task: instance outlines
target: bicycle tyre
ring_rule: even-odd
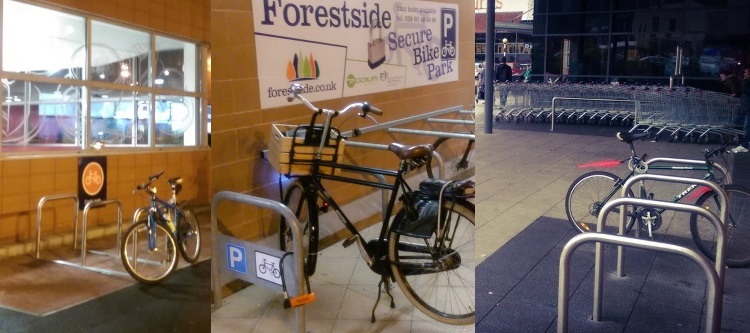
[[[175,241],[169,229],[160,223],[156,223],[154,231],[155,233],[156,246],[150,251],[147,242],[147,237],[149,233],[148,221],[142,221],[131,225],[126,232],[125,237],[122,241],[120,251],[121,260],[127,272],[135,279],[143,283],[150,284],[156,284],[167,278],[172,271],[176,268],[178,261],[178,256]]]
[[[453,173],[459,173],[464,170],[469,168],[469,165],[472,163],[474,140],[466,140],[467,142],[466,146],[460,146],[463,148],[459,152],[455,147],[451,147],[451,144],[444,144],[451,138],[443,137],[439,137],[433,144],[433,150],[437,152],[443,159],[445,171],[449,170]],[[440,174],[436,164],[433,170],[433,157],[431,156],[427,158],[426,165],[427,176],[430,178],[438,178]],[[448,157],[452,157],[457,156],[449,162],[445,159]],[[449,174],[444,178],[451,178]],[[450,169],[447,168],[449,164]]]
[[[303,249],[305,252],[304,259],[305,271],[307,276],[311,276],[315,273],[316,267],[318,247],[318,231],[317,227],[312,225],[310,217],[310,204],[317,204],[317,202],[309,203],[302,183],[298,181],[294,181],[288,187],[283,199],[283,204],[287,206],[297,218],[301,230],[303,235]],[[282,216],[280,221],[279,230],[279,243],[281,251],[289,251],[293,250],[293,239],[291,230],[287,225],[286,219]]]
[[[183,209],[181,214],[178,214],[178,235],[179,249],[182,256],[187,262],[193,264],[197,262],[199,258],[201,249],[201,238],[199,222],[192,211],[188,209]]]
[[[738,268],[750,266],[750,219],[750,190],[742,186],[734,185],[724,185],[723,187],[730,205],[727,230],[727,239],[726,265],[733,268]],[[697,214],[691,214],[690,221],[691,235],[696,245],[702,253],[712,260],[715,260],[716,233],[712,224],[704,217]],[[704,208],[719,216],[718,203],[718,198],[713,191],[708,191],[696,200],[696,205]]]
[[[594,171],[583,174],[573,181],[566,194],[565,201],[565,209],[569,223],[580,233],[595,231],[599,212],[604,203],[600,202],[611,193],[614,187],[616,187],[616,192],[611,198],[616,198],[620,197],[621,185],[621,179],[617,176],[611,173],[602,171]],[[607,226],[617,226],[619,222],[619,214],[611,214],[611,211],[605,222]],[[635,217],[630,217],[626,227],[626,233],[631,230],[635,222]],[[627,189],[627,196],[633,197],[633,193],[631,189]]]
[[[474,205],[469,202],[454,202],[444,201],[442,216],[446,218],[447,224],[451,229],[445,229],[451,237],[451,248],[458,253],[458,258],[440,263],[448,265],[459,262],[460,266],[439,272],[428,273],[421,270],[424,264],[435,263],[434,253],[425,253],[436,249],[436,235],[435,231],[429,239],[415,238],[400,234],[394,231],[389,232],[388,252],[393,277],[406,297],[415,307],[428,316],[440,322],[453,325],[469,325],[475,322],[475,271],[476,265],[474,243]],[[415,264],[411,268],[416,271],[413,275],[406,271],[408,262]],[[425,252],[420,252],[412,246],[408,250],[406,244],[419,245]],[[398,230],[392,225],[391,230]]]

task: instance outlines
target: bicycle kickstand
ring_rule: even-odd
[[[371,323],[375,323],[375,310],[379,302],[381,296],[382,290],[383,285],[385,284],[385,290],[391,300],[390,307],[395,309],[395,304],[394,299],[390,292],[390,283],[389,276],[386,274],[381,275],[381,280],[378,285],[378,295],[375,303],[372,310]]]

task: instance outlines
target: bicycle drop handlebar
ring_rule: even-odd
[[[368,112],[378,115],[382,115],[383,111],[373,106],[366,102],[353,103],[338,111],[334,110],[319,108],[314,105],[302,95],[304,88],[298,84],[293,84],[289,90],[290,94],[287,96],[287,100],[291,102],[295,99],[301,100],[303,104],[316,113],[326,113],[334,116],[345,113],[354,109],[361,109],[362,113],[358,114],[361,118],[366,118]]]

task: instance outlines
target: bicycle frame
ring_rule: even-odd
[[[181,209],[172,203],[173,199],[172,197],[168,202],[157,197],[155,193],[150,193],[150,207],[148,217],[148,228],[153,230],[158,220],[166,224],[166,221],[171,220],[174,225],[174,231],[172,228],[168,228],[177,241],[181,241],[177,238],[179,237],[178,229],[179,217],[183,216],[184,214]],[[155,247],[155,233],[149,233],[148,245],[150,249]],[[169,213],[169,217],[165,217],[163,209],[166,209]]]
[[[311,237],[318,237],[317,232],[319,224],[319,209],[317,205],[317,198],[321,197],[335,212],[346,228],[356,239],[360,253],[367,262],[368,266],[372,267],[375,254],[365,245],[366,241],[339,205],[322,184],[323,179],[360,185],[376,188],[391,190],[391,194],[388,203],[387,208],[383,213],[383,221],[378,240],[382,242],[386,239],[390,219],[396,200],[400,194],[399,189],[403,187],[407,191],[411,190],[403,177],[408,168],[407,164],[402,162],[398,171],[323,161],[315,158],[312,165],[312,174],[304,176],[294,176],[302,182],[307,202],[308,202],[311,233]],[[320,167],[330,167],[348,171],[370,174],[377,174],[396,178],[393,184],[388,184],[347,177],[324,174],[319,172]]]

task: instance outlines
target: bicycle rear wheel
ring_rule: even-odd
[[[445,173],[445,178],[451,178],[453,174],[458,174],[468,169],[473,166],[474,159],[473,152],[474,140],[464,140],[467,144],[455,144],[459,140],[450,140],[450,138],[442,137],[433,142],[433,148],[440,156],[443,160]],[[429,178],[439,178],[439,174],[438,163],[430,156],[426,162],[427,174]],[[464,179],[469,177],[460,177]]]
[[[161,282],[174,270],[178,262],[177,249],[174,239],[170,231],[165,227],[158,223],[154,223],[155,228],[150,228],[148,221],[142,221],[134,224],[129,227],[121,244],[120,254],[122,262],[127,272],[135,279],[143,283],[154,284]]]
[[[182,256],[189,263],[195,263],[199,258],[201,247],[201,239],[199,223],[193,212],[188,209],[183,209],[181,214],[178,214],[178,235],[179,249]]]
[[[737,268],[750,266],[750,191],[743,187],[735,185],[727,185],[723,187],[729,203],[727,227],[728,244],[726,255],[726,265]],[[690,221],[691,234],[698,248],[711,260],[715,260],[716,242],[716,232],[712,224],[704,217],[697,214],[691,214]],[[705,193],[696,201],[696,205],[704,208],[719,216],[719,205],[718,196],[712,191]]]
[[[311,276],[315,273],[318,248],[318,231],[310,222],[310,208],[303,184],[299,180],[290,184],[284,197],[283,202],[292,212],[297,218],[302,235],[303,250],[305,251],[304,256],[305,271],[307,276]],[[282,215],[279,228],[279,243],[281,251],[292,251],[294,247],[291,229],[288,226],[286,220]],[[317,204],[317,202],[312,202],[312,204]]]
[[[606,203],[605,199],[609,200],[619,198],[621,194],[620,178],[612,173],[601,171],[593,171],[582,175],[573,182],[567,192],[565,200],[565,208],[568,220],[575,229],[580,232],[585,232],[596,231],[596,227],[599,213],[602,207]],[[605,222],[607,227],[617,226],[619,222],[619,214],[611,214],[614,213],[619,213],[619,207],[608,215]],[[627,222],[626,231],[630,231],[635,221],[635,217],[631,216]],[[632,190],[628,189],[627,196],[633,197]]]
[[[441,213],[444,218],[444,236],[438,237],[435,232],[427,239],[411,237],[391,231],[389,237],[389,256],[393,277],[409,301],[422,312],[437,321],[453,325],[467,325],[474,324],[475,316],[475,280],[474,205],[468,202],[454,203],[445,201]],[[398,230],[391,225],[391,230]]]

